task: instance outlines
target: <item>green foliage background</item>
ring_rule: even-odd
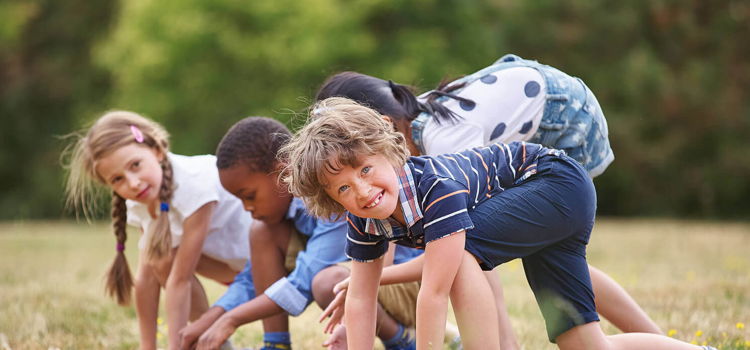
[[[173,135],[173,151],[185,154],[212,153],[218,140],[233,122],[247,115],[267,115],[297,126],[318,85],[329,75],[341,70],[355,70],[429,90],[445,77],[455,77],[482,68],[507,52],[552,65],[585,81],[596,94],[607,116],[616,161],[597,181],[600,215],[643,215],[747,219],[750,214],[750,141],[750,2],[721,0],[550,1],[372,0],[288,0],[266,1],[214,0],[153,0],[103,1],[3,0],[0,6],[0,219],[53,218],[71,214],[62,211],[64,174],[58,158],[66,142],[58,137],[79,129],[108,109],[129,109],[162,122]]]

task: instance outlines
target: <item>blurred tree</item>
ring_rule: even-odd
[[[750,143],[747,136],[750,131],[750,46],[747,39],[750,34],[750,4],[742,1],[640,1],[626,2],[608,1],[563,3],[553,2],[516,2],[499,5],[504,8],[498,20],[503,23],[508,47],[584,79],[599,98],[609,122],[610,137],[616,157],[615,163],[596,181],[599,194],[599,212],[612,215],[663,215],[750,218],[747,199],[750,194]]]
[[[60,171],[55,162],[61,144],[48,136],[74,130],[108,108],[130,109],[162,122],[173,135],[173,151],[186,154],[212,153],[218,140],[233,122],[247,115],[268,115],[297,127],[304,119],[304,112],[319,85],[328,75],[343,70],[355,70],[429,90],[443,78],[474,72],[507,52],[537,60],[582,78],[596,94],[607,115],[616,162],[596,181],[601,215],[663,215],[748,218],[750,189],[750,141],[750,63],[750,3],[734,0],[585,1],[433,0],[310,0],[294,1],[186,0],[99,2],[9,1],[0,4],[0,92],[2,129],[0,218],[55,216],[60,205]]]
[[[436,83],[446,71],[463,72],[488,63],[498,50],[483,27],[464,25],[486,16],[479,5],[458,1],[439,3],[422,1],[408,4],[390,1],[357,0],[351,1],[322,0],[258,2],[231,0],[214,0],[162,1],[133,0],[124,3],[120,19],[111,39],[97,50],[98,61],[115,75],[114,99],[116,107],[135,110],[163,122],[174,135],[175,151],[185,153],[212,152],[218,140],[234,121],[251,114],[263,114],[289,122],[295,112],[303,112],[319,84],[330,74],[340,69],[354,69],[408,81],[424,78]],[[460,11],[448,11],[447,5]]]
[[[105,99],[110,85],[106,71],[92,67],[90,57],[90,45],[107,28],[112,12],[112,1],[61,0],[13,0],[0,3],[0,145],[0,218],[59,217],[63,202],[62,173],[58,160],[62,144],[56,137],[70,132],[76,116],[86,114],[95,105],[106,106]]]

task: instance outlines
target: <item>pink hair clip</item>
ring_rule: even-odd
[[[144,142],[144,138],[143,134],[138,127],[134,125],[130,125],[130,129],[135,139],[138,143],[142,143]]]

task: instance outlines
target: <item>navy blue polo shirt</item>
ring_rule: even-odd
[[[370,261],[385,255],[388,240],[398,244],[422,249],[431,241],[474,227],[468,213],[483,201],[521,183],[537,173],[538,158],[545,155],[561,155],[562,151],[549,149],[537,144],[515,142],[508,144],[498,143],[457,153],[434,156],[410,157],[403,167],[395,169],[399,179],[399,199],[406,223],[406,227],[391,218],[385,220],[357,217],[349,213],[347,219],[349,227],[347,237],[346,253],[351,259],[359,261]]]

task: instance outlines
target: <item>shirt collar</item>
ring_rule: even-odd
[[[399,183],[399,199],[402,212],[408,228],[410,228],[418,222],[423,216],[420,208],[417,202],[416,193],[417,188],[414,181],[414,177],[411,169],[407,162],[402,168],[395,168]],[[367,218],[365,225],[365,232],[369,234],[378,235],[389,237],[393,237],[393,231],[392,226],[397,225],[395,221],[391,219],[377,219]]]
[[[288,219],[294,220],[300,210],[305,210],[305,206],[304,203],[301,199],[297,197],[293,197],[292,201],[291,201],[285,217]]]

